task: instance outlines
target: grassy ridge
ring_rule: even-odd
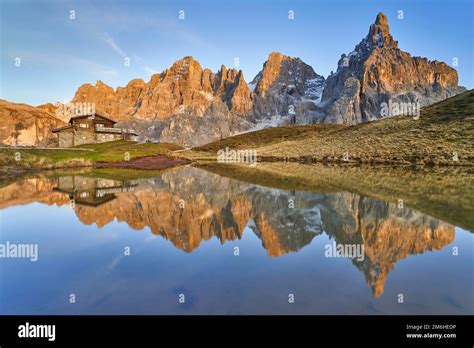
[[[39,177],[54,178],[66,176],[78,176],[100,178],[121,181],[154,178],[161,176],[163,173],[175,170],[175,168],[145,170],[124,168],[103,168],[86,167],[82,168],[61,168],[42,171],[24,171],[11,175],[0,175],[0,188],[8,185],[20,179],[37,178]]]
[[[217,150],[228,147],[234,149],[256,149],[260,160],[273,161],[333,162],[370,163],[421,165],[474,165],[474,91],[471,90],[422,109],[418,120],[408,116],[400,116],[347,127],[336,125],[316,125],[284,127],[262,130],[220,140],[194,149],[183,154],[196,159],[203,158],[215,158]]]
[[[227,147],[235,149],[250,148],[256,148],[286,141],[296,140],[313,136],[317,136],[325,133],[334,131],[345,127],[341,125],[325,124],[320,125],[288,126],[269,128],[258,131],[245,133],[235,136],[227,138],[201,146],[195,148],[192,150],[203,152],[216,152],[220,149]]]

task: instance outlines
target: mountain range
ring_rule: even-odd
[[[168,69],[153,75],[148,83],[141,79],[133,79],[126,86],[115,89],[98,80],[94,85],[87,83],[78,88],[71,103],[95,104],[95,111],[109,116],[118,121],[119,125],[137,130],[143,139],[159,139],[165,142],[172,142],[188,147],[196,146],[244,132],[282,125],[297,124],[330,123],[353,125],[392,116],[382,111],[386,103],[407,103],[425,106],[463,92],[465,88],[458,86],[458,76],[456,71],[445,63],[412,56],[398,48],[398,43],[391,37],[387,17],[379,12],[367,35],[349,54],[342,54],[336,71],[325,78],[300,59],[275,52],[270,54],[262,69],[250,83],[246,82],[243,71],[223,66],[216,72],[203,67],[193,58],[189,56],[177,61]],[[51,142],[50,137],[37,135],[48,131],[47,127],[38,129],[35,122],[30,122],[27,127],[21,119],[11,116],[15,113],[3,113],[5,101],[0,105],[2,109],[0,134],[2,142],[11,145],[46,145]],[[60,118],[60,122],[67,121],[67,117],[57,112],[58,105],[47,104],[37,107],[46,113]],[[9,103],[9,108],[14,109],[16,104]],[[30,117],[37,118],[31,111]]]

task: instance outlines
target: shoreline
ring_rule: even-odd
[[[1,168],[0,173],[0,177],[10,177],[15,175],[41,173],[45,171],[64,170],[98,169],[131,169],[147,171],[158,170],[163,170],[193,163],[193,161],[185,158],[174,158],[163,155],[156,155],[154,156],[147,156],[134,158],[128,161],[99,161],[80,165],[73,161],[66,162],[57,166],[36,166],[32,167],[16,166],[6,166]]]
[[[69,170],[89,168],[117,168],[141,170],[161,170],[195,163],[199,164],[209,164],[215,166],[219,166],[226,167],[230,165],[245,166],[249,165],[245,163],[222,163],[211,157],[172,157],[164,155],[156,155],[133,158],[127,161],[100,161],[88,163],[80,159],[67,161],[58,165],[51,165],[50,163],[44,166],[38,165],[32,167],[20,166],[4,166],[0,171],[0,176],[12,174],[35,173],[52,170]],[[419,162],[395,161],[387,159],[381,159],[369,161],[334,159],[320,159],[309,156],[290,157],[286,158],[271,156],[257,157],[256,165],[251,167],[258,170],[259,164],[289,164],[339,166],[381,168],[387,167],[417,169],[458,168],[470,168],[474,167],[474,163],[461,161],[457,162]]]
[[[164,166],[158,167],[152,161],[147,168],[140,167],[144,161],[158,156],[148,156],[135,159],[132,163],[120,161],[82,166],[42,169],[38,168],[0,174],[0,182],[7,183],[23,176],[60,175],[82,171],[87,175],[126,180],[159,176],[166,170],[172,170],[189,165],[222,176],[249,183],[278,189],[314,192],[331,192],[348,191],[398,204],[402,202],[406,206],[438,218],[443,215],[446,221],[474,231],[474,220],[472,214],[474,210],[474,191],[474,169],[470,166],[418,166],[386,164],[320,163],[276,162],[260,162],[256,167],[245,164],[225,164],[214,161],[169,160],[165,155],[157,161]]]

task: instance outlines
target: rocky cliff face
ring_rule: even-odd
[[[191,57],[186,57],[176,62],[162,73],[153,75],[148,83],[138,79],[130,81],[125,87],[120,87],[116,90],[100,81],[94,85],[84,84],[77,91],[71,103],[94,103],[97,112],[109,115],[125,125],[136,129],[147,138],[159,138],[163,141],[178,143],[185,146],[193,146],[219,139],[266,124],[276,126],[283,122],[289,123],[287,116],[298,115],[300,119],[320,101],[324,78],[316,74],[312,68],[297,58],[290,57],[274,52],[269,57],[262,70],[251,84],[247,84],[242,71],[226,68],[223,64],[217,73],[202,68],[198,62]]]
[[[250,85],[254,87],[254,114],[257,120],[264,120],[269,117],[274,116],[280,116],[280,122],[297,122],[296,117],[298,117],[300,123],[304,123],[304,116],[315,110],[314,105],[320,102],[324,78],[316,73],[313,68],[305,63],[301,59],[283,55],[277,52],[273,52],[269,56],[262,69],[253,80]],[[284,119],[288,115],[290,119]]]
[[[279,114],[288,116],[289,106],[304,98],[315,103],[319,102],[324,78],[316,74],[313,69],[298,58],[288,57],[276,52],[270,54],[262,70],[248,86],[242,72],[235,69],[227,69],[223,64],[217,74],[208,69],[202,69],[199,63],[191,57],[186,57],[174,63],[172,67],[159,74],[153,75],[148,83],[138,79],[132,80],[124,87],[118,87],[116,91],[111,87],[98,80],[95,85],[84,84],[77,91],[72,102],[77,103],[94,103],[97,111],[116,116],[119,121],[133,118],[149,120],[165,120],[177,115],[187,114],[202,117],[209,111],[225,111],[242,116],[254,115],[261,116]]]
[[[457,71],[442,62],[430,61],[426,58],[414,57],[398,48],[398,44],[390,34],[388,20],[384,13],[379,13],[374,24],[370,25],[369,34],[355,48],[351,53],[342,55],[336,72],[327,78],[322,97],[323,115],[318,119],[322,122],[341,123],[351,125],[404,113],[403,109],[409,107],[417,105],[421,107],[447,98],[466,90],[458,85]],[[387,105],[397,105],[392,111],[388,110]],[[409,111],[405,113],[412,116]]]
[[[140,128],[144,136],[153,137],[161,132],[161,140],[175,142],[188,146],[228,136],[237,131],[245,129],[246,119],[252,108],[251,94],[242,72],[222,66],[220,71],[215,73],[208,69],[203,69],[198,62],[191,57],[185,57],[161,73],[153,75],[148,83],[138,79],[130,81],[125,87],[120,87],[116,90],[100,81],[96,82],[95,86],[89,84],[81,85],[71,102],[76,103],[94,103],[97,112],[110,115],[123,123]]]
[[[15,146],[47,146],[56,143],[57,136],[52,133],[52,129],[58,127],[65,125],[65,123],[48,112],[38,108],[24,104],[11,103],[4,100],[0,100],[0,139],[3,144]]]

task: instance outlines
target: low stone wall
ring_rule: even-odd
[[[123,135],[120,133],[96,133],[92,131],[83,129],[77,129],[75,132],[71,131],[63,131],[58,133],[58,144],[60,148],[66,148],[86,144],[101,143],[119,140],[123,139]],[[127,134],[126,135],[126,140],[136,140],[137,137]]]
[[[95,143],[96,141],[96,134],[93,132],[85,130],[78,129],[75,133],[74,138],[74,146],[76,146],[84,144]]]
[[[72,132],[59,132],[58,135],[58,144],[60,148],[74,147],[74,133]]]

